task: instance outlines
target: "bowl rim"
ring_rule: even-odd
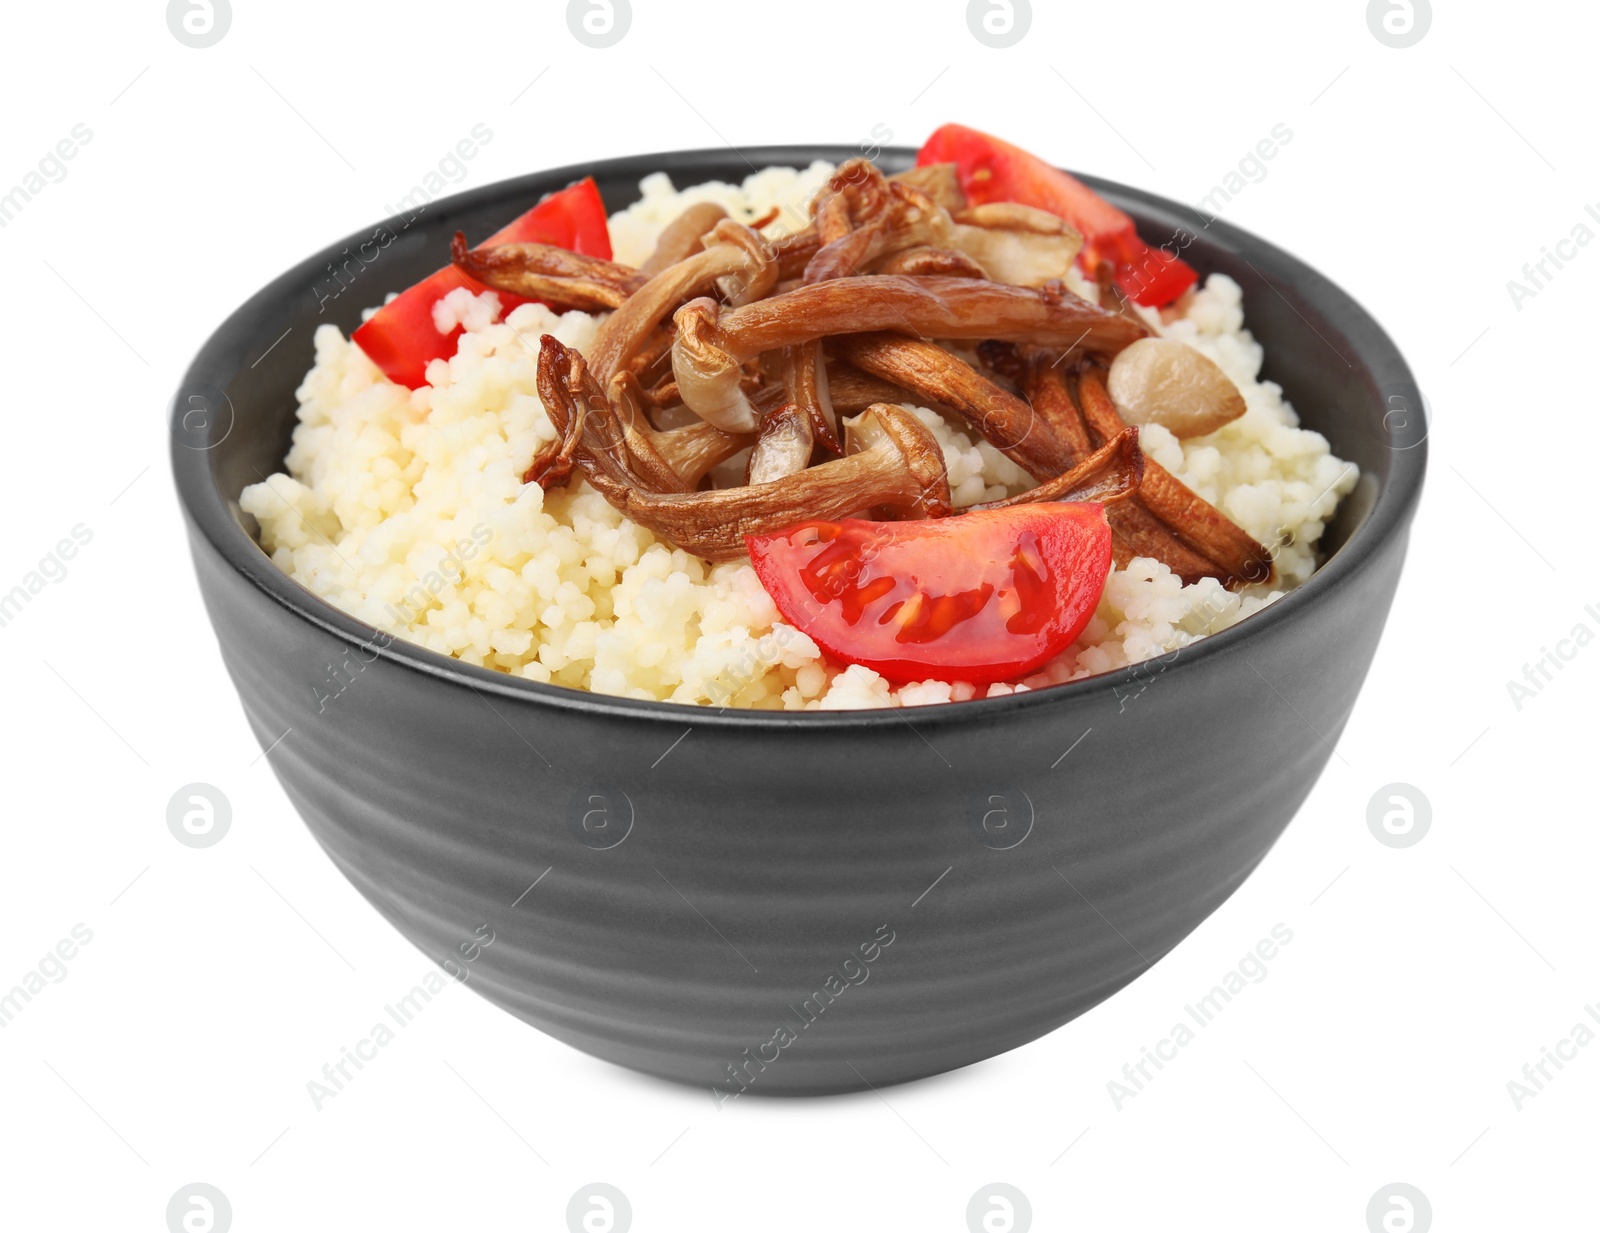
[[[216,418],[206,426],[207,445],[193,446],[179,430],[185,391],[203,385],[225,390],[264,337],[253,329],[255,319],[279,313],[291,290],[303,291],[334,255],[369,238],[396,215],[336,241],[278,276],[231,312],[198,349],[169,405],[170,457],[177,494],[191,535],[202,535],[223,562],[283,612],[353,647],[371,648],[389,665],[506,701],[666,725],[842,730],[973,722],[1106,697],[1150,674],[1149,664],[1167,661],[1166,670],[1197,671],[1210,660],[1228,656],[1253,637],[1304,620],[1308,610],[1367,571],[1393,539],[1405,535],[1421,494],[1427,455],[1427,423],[1420,439],[1406,448],[1392,448],[1388,476],[1379,480],[1371,510],[1345,543],[1301,585],[1252,615],[1173,653],[1062,684],[996,697],[913,707],[883,707],[858,710],[777,711],[628,698],[531,680],[463,662],[377,628],[341,610],[280,570],[234,515],[217,482],[213,449]],[[772,166],[804,167],[817,160],[839,163],[864,152],[849,145],[795,144],[739,148],[712,147],[647,153],[531,172],[432,200],[427,205],[437,211],[487,206],[514,195],[529,200],[584,176],[641,178],[658,170],[674,174],[684,165],[724,165],[735,175]],[[1372,315],[1341,287],[1287,250],[1222,219],[1203,222],[1221,246],[1289,271],[1297,288],[1312,294],[1348,328],[1361,330],[1362,372],[1416,390],[1415,378],[1394,341]],[[1155,194],[1090,174],[1071,173],[1118,203],[1183,228],[1199,211]],[[911,147],[883,146],[878,161],[909,166],[917,153]]]

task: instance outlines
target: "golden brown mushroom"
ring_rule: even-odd
[[[919,517],[943,517],[951,513],[950,494],[941,451],[936,441],[914,416],[898,407],[885,405],[871,409],[883,430],[873,448],[766,483],[691,492],[651,492],[640,475],[579,447],[572,456],[589,483],[621,513],[678,547],[712,561],[736,560],[746,553],[744,536],[778,530],[804,517],[839,518],[880,504],[906,508]],[[586,417],[595,389],[581,356],[548,335],[541,340],[539,387],[553,421],[564,438],[575,421]]]
[[[804,411],[791,402],[783,402],[764,416],[746,468],[746,483],[752,485],[766,483],[799,473],[809,467],[814,447],[814,438],[811,420]]]
[[[1065,278],[1084,242],[1081,234],[1058,216],[1020,203],[995,202],[972,207],[954,215],[951,245],[976,261],[990,278],[1000,282],[1038,287],[1053,279]]]
[[[988,441],[1040,481],[1054,479],[1082,459],[1062,442],[1039,419],[1027,401],[999,387],[966,363],[939,346],[885,332],[843,336],[830,343],[836,355],[861,370],[908,391],[920,406],[933,401],[957,412]]]
[[[757,421],[739,385],[740,364],[767,351],[829,336],[887,330],[928,338],[971,339],[1000,338],[1112,356],[1144,333],[1142,327],[1101,310],[1053,283],[1040,288],[1023,288],[981,280],[943,276],[867,275],[826,280],[725,311],[703,297],[685,304],[673,317],[678,332],[672,355],[673,372],[685,406],[728,431],[748,431]]]
[[[1274,570],[1271,552],[1161,466],[1148,458],[1138,501],[1176,537],[1212,565],[1211,576],[1219,576],[1231,589],[1246,584],[1265,584],[1271,581]],[[1083,370],[1078,380],[1078,401],[1090,429],[1104,440],[1121,433],[1126,426],[1106,390],[1103,370],[1091,368]]]
[[[565,483],[583,454],[615,476],[660,491],[691,491],[713,467],[752,444],[752,437],[729,435],[703,422],[664,431],[655,431],[644,411],[645,400],[637,379],[627,372],[615,376],[608,396],[601,392],[580,355],[547,334],[541,338],[538,378],[540,394],[548,409],[557,403],[572,409],[558,419],[551,414],[558,431],[558,439],[539,453],[524,476],[524,482],[537,482],[547,490]]]
[[[625,265],[547,245],[526,243],[503,244],[469,250],[464,234],[457,231],[451,244],[452,264],[477,281],[492,288],[566,307],[584,310],[614,309],[645,285],[646,279],[636,270]]]
[[[777,266],[769,247],[753,230],[725,217],[714,226],[707,247],[662,271],[627,298],[613,314],[602,323],[590,350],[592,374],[604,385],[624,367],[662,321],[686,300],[718,288],[736,304],[757,300],[769,293],[777,278]],[[745,425],[720,425],[740,429],[754,429],[754,420]]]
[[[1107,517],[1137,496],[1147,462],[1138,445],[1138,430],[1130,427],[1088,455],[1075,467],[1052,480],[1014,496],[969,507],[973,509],[990,509],[1045,502],[1096,502],[1109,506]]]
[[[713,202],[699,202],[688,206],[661,230],[651,256],[639,266],[639,272],[647,278],[653,277],[668,268],[704,249],[703,237],[728,215],[723,207]]]

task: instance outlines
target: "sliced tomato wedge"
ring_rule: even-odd
[[[803,631],[837,660],[867,666],[892,681],[947,680],[989,684],[1027,674],[1072,645],[1094,613],[1112,566],[1112,535],[1101,505],[1092,503],[1035,503],[938,519],[890,522],[808,520],[780,532],[745,537],[756,573],[786,622]]]
[[[433,322],[433,305],[452,290],[465,287],[478,294],[485,286],[449,265],[400,294],[359,327],[351,337],[390,380],[416,390],[425,383],[426,366],[431,360],[453,356],[462,328],[458,326],[448,334],[441,334]],[[539,243],[561,247],[581,254],[609,259],[612,255],[606,213],[597,185],[591,177],[544,198],[539,204],[487,239],[486,243]],[[498,289],[504,315],[530,300]]]
[[[1169,303],[1197,282],[1196,272],[1177,256],[1160,248],[1152,248],[1138,236],[1133,219],[1072,176],[1019,147],[965,126],[947,123],[933,133],[918,154],[917,164],[956,163],[963,190],[974,205],[1000,201],[1022,203],[1057,214],[1083,233],[1086,242],[1078,257],[1079,267],[1092,276],[1100,261],[1110,262],[1117,285],[1138,304],[1161,307]]]

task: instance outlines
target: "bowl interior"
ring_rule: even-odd
[[[288,271],[239,309],[204,346],[174,399],[175,472],[189,512],[229,557],[268,590],[330,629],[363,628],[275,572],[254,542],[253,521],[237,506],[241,490],[281,468],[295,423],[295,389],[312,363],[314,329],[331,322],[347,335],[360,323],[362,311],[443,266],[454,231],[481,238],[547,193],[592,173],[611,212],[638,200],[641,177],[664,169],[679,187],[709,180],[736,181],[770,165],[804,166],[818,158],[837,163],[858,153],[850,147],[808,146],[654,154],[532,174],[435,201],[415,213],[398,215],[340,241]],[[1341,505],[1321,543],[1328,562],[1292,600],[1327,584],[1344,568],[1353,568],[1351,548],[1404,527],[1421,485],[1427,429],[1416,384],[1397,349],[1367,313],[1338,287],[1282,249],[1189,207],[1090,176],[1081,178],[1135,217],[1145,240],[1179,251],[1201,274],[1226,273],[1243,287],[1246,324],[1265,349],[1264,377],[1280,384],[1306,426],[1327,436],[1337,454],[1362,468],[1361,484]],[[912,165],[914,150],[886,147],[878,162],[889,173]],[[1279,604],[1251,621],[1272,617]]]

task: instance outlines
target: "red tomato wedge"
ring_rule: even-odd
[[[428,362],[454,355],[462,328],[458,326],[450,334],[441,334],[433,323],[433,305],[455,288],[470,288],[475,294],[487,288],[450,265],[400,294],[359,327],[351,337],[390,380],[414,389],[423,386]],[[587,178],[550,196],[492,236],[485,243],[542,243],[609,260],[612,255],[605,207],[593,178]],[[505,315],[530,299],[503,291],[497,291]]]
[[[838,660],[865,665],[894,682],[941,680],[989,683],[1012,679],[1038,668],[1072,644],[1094,614],[1112,565],[1112,535],[1101,505],[1092,503],[1035,503],[938,519],[889,522],[808,520],[778,533],[746,536],[755,571],[783,617]]]
[[[1117,285],[1139,304],[1159,307],[1168,304],[1197,282],[1195,270],[1170,252],[1147,245],[1138,235],[1132,218],[1073,177],[1023,149],[973,129],[949,123],[934,132],[918,153],[918,165],[955,162],[963,189],[972,203],[1016,202],[1056,213],[1084,234],[1085,244],[1077,259],[1080,268],[1091,275],[1101,260],[1111,264]]]

